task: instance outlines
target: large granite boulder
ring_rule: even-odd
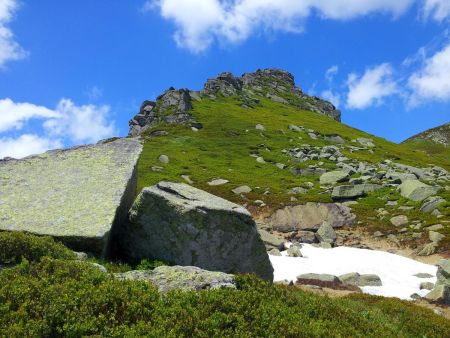
[[[406,180],[399,186],[400,194],[404,197],[414,201],[422,201],[433,195],[434,195],[438,192],[439,188],[437,187],[430,186],[417,180]]]
[[[273,229],[282,232],[287,232],[303,230],[317,230],[323,222],[326,222],[334,228],[339,228],[345,225],[353,225],[356,218],[349,207],[335,203],[319,203],[309,202],[303,205],[289,206],[279,209],[272,214],[266,222],[271,225]]]
[[[250,214],[245,208],[188,185],[179,183],[161,182],[154,186],[144,188],[130,210],[129,221],[121,230],[121,250],[127,259],[137,262],[144,258],[157,259],[180,265],[192,265],[208,270],[232,273],[254,273],[265,280],[273,281],[273,270],[263,242],[258,234],[255,223]]]
[[[151,270],[141,271],[137,270],[114,274],[115,277],[120,280],[146,281],[151,283],[157,288],[160,293],[166,293],[173,290],[196,291],[223,288],[236,288],[233,275],[220,272],[204,270],[200,268],[192,266],[161,266]]]
[[[13,231],[23,231],[41,235],[49,235],[62,240],[65,244],[78,251],[85,251],[105,255],[109,253],[111,236],[117,227],[126,220],[128,211],[132,204],[136,193],[136,164],[143,146],[137,139],[118,139],[114,141],[62,150],[56,150],[18,160],[13,159],[0,161],[0,230]]]

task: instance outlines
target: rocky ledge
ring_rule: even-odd
[[[259,69],[255,72],[243,74],[240,78],[229,72],[220,73],[216,78],[207,79],[203,89],[199,91],[192,91],[188,89],[176,89],[172,87],[167,90],[154,101],[147,100],[143,102],[137,115],[129,121],[129,136],[138,136],[153,126],[162,122],[174,124],[179,123],[189,123],[198,128],[199,124],[195,122],[190,112],[192,108],[192,101],[199,101],[204,98],[215,99],[220,96],[228,97],[235,96],[240,98],[242,107],[251,109],[260,103],[261,98],[266,98],[279,103],[293,105],[301,109],[311,111],[331,117],[335,120],[340,121],[341,113],[333,104],[318,97],[305,95],[301,89],[296,86],[293,75],[286,71],[277,69]]]

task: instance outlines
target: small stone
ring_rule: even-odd
[[[276,163],[275,166],[280,169],[282,170],[288,167],[286,166],[288,165],[286,165],[282,163]]]
[[[106,273],[107,273],[107,269],[104,266],[97,263],[91,263],[94,267],[98,268],[101,272]]]
[[[434,283],[428,282],[422,282],[420,285],[420,290],[426,289],[427,290],[432,290],[434,287]]]
[[[433,254],[436,252],[437,244],[438,243],[431,242],[424,246],[417,254],[419,256],[428,256]]]
[[[298,231],[297,235],[297,239],[302,243],[306,243],[311,244],[316,242],[316,240],[315,233],[311,231]]]
[[[379,276],[378,276],[374,274],[364,274],[360,276],[359,277],[357,281],[357,286],[382,286],[382,282]]]
[[[385,205],[388,207],[392,207],[397,206],[398,202],[399,201],[387,201]]]
[[[241,186],[240,186],[232,190],[232,192],[239,195],[240,194],[244,194],[249,193],[253,190],[251,188],[245,185]]]
[[[336,232],[334,230],[329,223],[325,222],[323,222],[321,226],[319,228],[316,233],[316,238],[317,238],[319,242],[325,242],[330,244],[334,244],[337,238]]]
[[[403,215],[397,215],[399,216],[392,217],[390,220],[391,224],[397,227],[406,225],[408,224],[408,220],[407,216]]]
[[[302,274],[298,276],[297,277],[297,281],[306,280],[313,280],[325,282],[341,283],[341,282],[338,277],[333,275],[327,274],[326,274],[306,273],[308,274]]]
[[[299,247],[295,245],[292,245],[287,249],[287,253],[289,257],[303,257],[302,253],[301,252]]]
[[[214,179],[209,182],[208,181],[208,185],[213,186],[218,186],[223,185],[227,183],[229,183],[229,181],[225,179],[217,178],[219,179]]]
[[[264,125],[260,124],[256,124],[255,129],[262,131],[265,131],[266,129]]]
[[[348,179],[350,175],[349,176],[349,172],[345,171],[332,171],[322,174],[320,177],[320,184],[323,185],[331,185],[335,184],[339,182],[342,182]]]
[[[434,277],[434,276],[428,273],[418,273],[414,275],[415,277],[420,278],[430,278]]]
[[[256,161],[261,164],[265,164],[266,162],[263,157],[258,157],[257,156]]]
[[[281,256],[281,252],[278,249],[274,248],[272,249],[268,252],[269,255],[274,256]]]
[[[159,166],[152,166],[151,169],[152,171],[157,172],[161,172],[164,168]]]
[[[430,226],[429,226],[425,228],[426,230],[433,231],[437,231],[442,229],[445,227],[441,224],[435,224]]]
[[[195,183],[191,180],[189,175],[181,175],[181,176],[188,184],[192,184]]]
[[[295,187],[291,189],[291,193],[296,194],[304,194],[308,191],[305,188],[301,187]]]
[[[166,155],[163,154],[159,156],[158,159],[161,163],[168,164],[170,160],[169,161],[169,157]]]
[[[429,231],[429,237],[430,241],[431,241],[438,244],[441,240],[445,238],[445,235],[439,233],[434,231]]]
[[[384,233],[379,232],[381,231],[376,231],[373,235],[373,237],[377,238],[385,236],[382,234]]]

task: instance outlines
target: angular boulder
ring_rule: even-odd
[[[382,188],[382,186],[377,184],[358,184],[356,185],[343,185],[335,187],[332,192],[332,199],[337,200],[356,199],[354,198],[363,197],[367,195],[367,193],[375,191]]]
[[[190,265],[213,271],[220,271],[228,273],[253,273],[266,280],[273,281],[273,270],[263,242],[258,234],[255,223],[250,214],[246,209],[238,205],[188,185],[179,183],[161,182],[154,186],[144,188],[137,198],[130,211],[128,222],[121,228],[120,237],[120,247],[125,259],[137,262],[144,258],[157,259],[180,265]]]
[[[340,204],[330,203],[319,203],[309,202],[303,205],[289,206],[279,209],[272,214],[266,222],[271,225],[273,229],[282,232],[286,232],[308,230],[317,230],[324,221],[331,225],[334,228],[339,228],[345,225],[353,225],[356,218],[349,207]]]
[[[348,179],[350,175],[348,171],[338,170],[336,171],[332,171],[325,173],[320,176],[320,184],[323,185],[331,185],[348,180]]]
[[[193,266],[161,266],[151,270],[140,271],[138,270],[114,274],[115,278],[122,280],[147,281],[151,283],[157,288],[160,293],[166,293],[173,290],[194,291],[222,288],[236,288],[233,275],[220,272],[203,270],[203,269]]]
[[[137,139],[118,139],[113,141],[63,150],[56,150],[18,160],[0,160],[0,230],[13,231],[23,231],[40,235],[49,235],[61,240],[70,247],[78,251],[85,251],[105,256],[109,254],[111,238],[118,226],[126,220],[128,211],[132,204],[136,193],[137,162],[143,146]]]
[[[399,186],[400,194],[404,197],[414,201],[422,201],[431,196],[436,194],[440,190],[436,187],[430,186],[421,182],[418,180],[407,180]]]

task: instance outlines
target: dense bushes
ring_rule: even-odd
[[[42,257],[46,256],[54,258],[68,259],[76,257],[73,252],[60,243],[47,236],[36,236],[20,232],[0,232],[0,264],[17,264],[24,258],[30,261],[39,261]]]
[[[44,258],[38,263],[30,263],[25,260],[18,266],[0,271],[0,336],[15,337],[31,336],[35,337],[62,336],[76,337],[86,335],[95,335],[113,337],[131,336],[170,337],[190,336],[203,337],[219,336],[298,337],[322,336],[415,337],[445,337],[450,331],[450,322],[429,311],[401,301],[361,295],[340,299],[332,299],[300,291],[294,287],[271,286],[251,276],[239,276],[237,280],[238,290],[227,289],[197,292],[173,292],[162,298],[154,288],[146,282],[117,281],[112,276],[101,272],[89,263],[72,260],[58,260]]]

